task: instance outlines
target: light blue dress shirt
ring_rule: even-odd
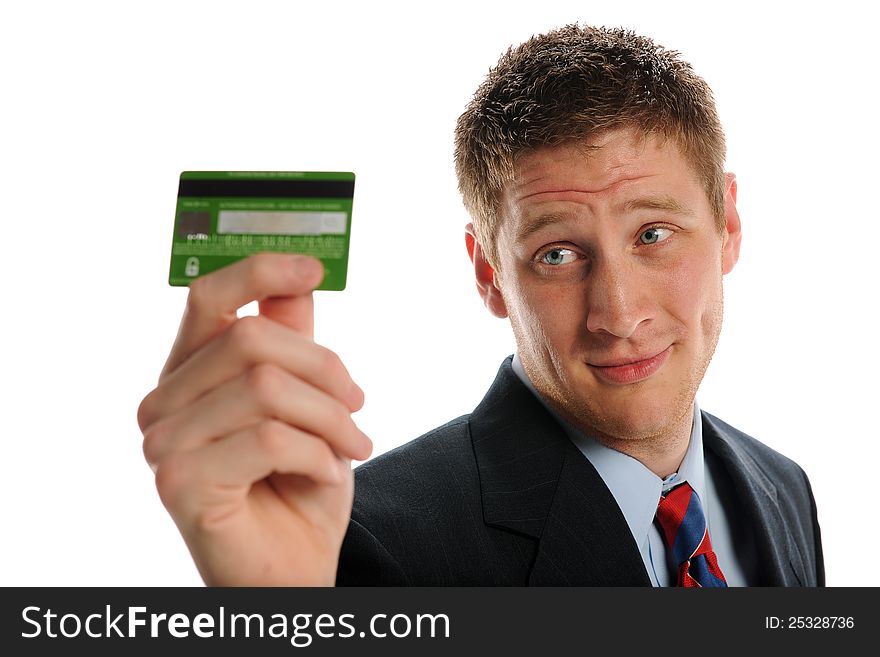
[[[512,363],[514,372],[564,428],[570,438],[595,468],[618,503],[640,552],[649,577],[654,587],[675,586],[677,578],[677,564],[673,563],[660,531],[654,520],[660,496],[676,485],[687,481],[698,495],[707,518],[710,539],[721,569],[729,586],[747,586],[756,582],[756,557],[752,537],[746,526],[735,518],[731,510],[726,508],[718,488],[718,462],[703,451],[701,414],[695,401],[690,441],[684,458],[677,472],[663,480],[636,459],[605,446],[576,429],[556,413],[537,392],[525,372],[516,354]]]

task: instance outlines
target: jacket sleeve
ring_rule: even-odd
[[[809,500],[811,513],[812,531],[814,543],[814,551],[816,570],[816,586],[825,587],[825,577],[824,560],[820,527],[818,521],[817,507],[809,480],[805,472],[801,468],[801,473],[805,482],[806,490]]]

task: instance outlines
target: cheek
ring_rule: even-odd
[[[577,319],[585,315],[583,290],[574,285],[543,285],[529,282],[526,274],[521,273],[515,280],[504,280],[503,295],[513,329],[518,338],[524,340],[541,351],[558,352],[574,341],[579,334],[582,322]]]
[[[687,327],[692,330],[698,326],[705,333],[714,333],[720,320],[722,301],[721,270],[720,256],[708,251],[695,257],[681,258],[672,269],[664,287],[664,292],[669,302],[671,312]]]

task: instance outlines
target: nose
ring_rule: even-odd
[[[600,262],[594,262],[589,278],[587,293],[587,329],[592,333],[603,333],[625,339],[631,337],[639,325],[651,319],[651,301],[649,281],[645,280],[645,272],[639,272],[630,262],[606,260]]]

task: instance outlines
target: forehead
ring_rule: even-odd
[[[513,180],[503,191],[504,201],[516,203],[546,194],[570,192],[596,195],[615,192],[627,187],[626,183],[654,179],[654,183],[674,186],[698,182],[693,168],[682,155],[676,141],[656,134],[648,135],[630,128],[610,131],[588,139],[542,148],[522,154],[515,163]]]

